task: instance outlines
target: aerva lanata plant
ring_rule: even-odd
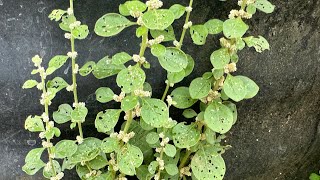
[[[136,37],[141,38],[140,51],[135,54],[129,54],[123,51],[111,56],[107,55],[97,62],[89,61],[80,68],[76,62],[77,54],[74,41],[84,39],[89,35],[88,27],[76,19],[73,8],[74,0],[70,0],[70,6],[67,10],[55,9],[49,16],[50,20],[60,21],[59,27],[65,32],[64,37],[70,41],[70,51],[54,57],[50,60],[47,69],[42,64],[42,58],[38,56],[33,57],[32,61],[36,68],[31,73],[40,75],[41,81],[28,80],[24,83],[23,88],[30,88],[37,87],[42,93],[40,103],[45,107],[42,115],[29,116],[25,122],[25,129],[34,132],[39,132],[39,136],[42,140],[42,147],[31,150],[27,155],[22,170],[31,176],[43,168],[43,177],[53,180],[63,179],[65,169],[75,169],[80,179],[109,180],[123,180],[133,176],[141,180],[154,179],[185,179],[189,178],[201,180],[223,179],[226,169],[224,160],[221,156],[229,146],[222,145],[221,141],[237,120],[237,111],[235,102],[254,97],[258,93],[259,87],[248,77],[230,74],[237,70],[236,65],[239,58],[237,53],[246,46],[255,48],[258,53],[270,48],[268,42],[261,36],[244,36],[249,28],[245,21],[259,10],[269,14],[274,10],[274,6],[266,0],[238,0],[239,9],[231,11],[227,20],[212,19],[203,24],[194,25],[190,20],[192,12],[193,0],[187,5],[174,4],[168,9],[161,9],[164,3],[159,0],[139,1],[128,1],[119,5],[119,13],[108,13],[97,20],[94,30],[97,35],[104,37],[115,36],[124,29],[132,26],[136,26]],[[108,87],[101,87],[96,90],[96,99],[101,103],[107,103],[113,101],[120,103],[122,109],[108,109],[97,114],[95,121],[95,126],[97,131],[105,134],[106,138],[102,140],[95,137],[86,137],[82,130],[82,125],[85,121],[88,111],[84,103],[78,101],[77,86],[77,76],[78,72],[82,77],[92,74],[98,79],[103,79],[116,75],[116,83],[121,90],[121,94],[116,94]],[[205,45],[207,36],[212,35],[225,36],[220,38],[221,49],[215,50],[209,58],[214,68],[192,81],[189,87],[177,87],[168,95],[169,89],[192,73],[196,61],[189,55],[183,52],[183,44],[185,36],[190,34],[195,45]],[[146,75],[144,71],[152,66],[151,59],[145,59],[145,52],[149,50],[157,58],[161,66],[167,73],[166,86],[161,100],[152,96],[152,86],[146,82]],[[74,104],[61,104],[56,111],[50,114],[49,107],[56,94],[63,89],[73,92]],[[61,140],[53,146],[52,139],[60,136],[60,131],[54,124],[69,123],[71,129],[75,128],[79,129],[79,134],[75,140]],[[60,77],[56,77],[51,80],[47,80],[50,75],[65,64],[70,59],[72,66],[72,82],[68,83]],[[188,123],[170,118],[170,109],[174,112],[175,108],[184,109],[182,116],[189,119]],[[172,25],[174,21],[181,18],[186,18],[181,35],[177,38]],[[200,107],[200,112],[191,109],[197,102]],[[172,47],[165,47],[162,42],[172,42]],[[115,132],[115,126],[121,124],[121,131]],[[47,156],[43,156],[44,151],[48,152]],[[44,162],[44,157],[49,157]]]

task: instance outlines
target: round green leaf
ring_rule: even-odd
[[[35,80],[28,80],[23,84],[22,88],[25,89],[27,89],[32,88],[38,85],[39,83]]]
[[[174,15],[175,19],[179,19],[185,12],[186,7],[179,4],[176,4],[172,5],[169,9]]]
[[[141,165],[140,167],[136,169],[136,174],[138,179],[141,180],[151,180],[151,179],[153,176],[153,174],[149,173],[148,168],[148,166],[146,165]]]
[[[75,22],[76,20],[75,16],[73,15],[66,15],[62,17],[62,21],[59,25],[60,28],[65,31],[70,32],[71,32],[70,25],[71,24]]]
[[[158,9],[156,10],[150,10],[143,14],[142,19],[142,20],[144,24],[148,29],[155,30],[163,30],[169,27],[174,21],[175,16],[174,15],[170,10],[166,9]]]
[[[185,75],[185,70],[183,70],[179,72],[168,72],[167,77],[167,78],[170,84],[171,83],[176,83],[180,82],[184,79]]]
[[[116,125],[119,119],[120,113],[122,112],[121,110],[113,109],[109,109],[104,112],[106,113],[100,112],[99,112],[95,120],[95,127],[96,127],[98,132],[106,133],[107,132],[111,131]]]
[[[185,77],[189,76],[192,72],[194,68],[195,63],[194,60],[190,55],[186,54],[187,56],[188,64],[186,68],[185,69]]]
[[[67,11],[59,9],[56,9],[52,11],[48,17],[49,17],[52,22],[52,20],[59,21],[60,21],[63,15],[67,13]]]
[[[124,111],[128,111],[134,109],[138,103],[138,97],[136,96],[126,96],[121,102],[121,109]]]
[[[147,131],[154,129],[154,127],[146,123],[143,119],[144,118],[140,118],[140,124],[141,128]]]
[[[173,176],[177,174],[178,174],[179,171],[177,165],[173,164],[167,164],[166,166],[165,164],[165,169],[167,173],[171,176]]]
[[[227,48],[222,48],[220,49],[215,51],[211,54],[210,59],[211,62],[214,67],[214,68],[219,69],[223,69],[230,61],[230,56]]]
[[[50,68],[51,69],[49,74],[51,74],[56,70],[63,66],[69,57],[64,55],[59,55],[55,56],[50,60],[48,65],[48,69],[47,72]]]
[[[173,101],[177,102],[173,106],[180,109],[185,109],[190,107],[198,101],[196,99],[192,99],[189,92],[189,88],[187,87],[179,87],[175,89],[174,89],[171,94]]]
[[[63,89],[68,86],[68,84],[63,78],[59,77],[55,77],[54,79],[48,81],[47,84],[47,88],[51,88],[56,90],[56,92],[57,92]]]
[[[177,48],[170,47],[166,49],[166,52],[164,56],[158,57],[160,64],[163,68],[170,72],[179,72],[186,68],[188,64],[188,60],[186,55],[184,52]]]
[[[270,46],[268,42],[264,37],[260,36],[258,38],[252,37],[254,36],[250,36],[242,39],[244,40],[248,47],[254,47],[256,51],[261,53],[261,52],[265,50],[269,50],[270,48]]]
[[[246,87],[244,83],[241,78],[240,78],[236,76],[235,77],[229,74],[228,75],[224,83],[223,89],[225,94],[230,98],[235,101],[238,102],[244,99],[247,93]]]
[[[154,99],[150,98],[152,99],[143,99],[143,101],[141,111],[141,116],[146,123],[154,127],[158,128],[163,127],[168,120],[169,118],[169,111],[167,105],[162,101],[158,99]]]
[[[77,27],[71,31],[72,36],[77,39],[84,39],[88,36],[89,32],[88,26],[86,25],[81,25]]]
[[[127,53],[125,52],[121,52],[116,54],[112,57],[112,64],[114,64],[119,65],[124,64],[133,58]]]
[[[184,110],[182,115],[187,118],[192,118],[197,116],[197,113],[192,109],[188,109]]]
[[[93,71],[93,75],[98,79],[101,79],[112,76],[118,73],[122,70],[126,68],[125,67],[123,64],[118,65],[114,64],[112,64],[112,59],[111,59],[107,56],[106,56],[97,63]]]
[[[175,146],[174,146],[170,144],[166,144],[165,148],[164,149],[165,154],[170,157],[174,157],[176,154],[176,150]]]
[[[144,12],[147,8],[146,4],[140,1],[134,0],[136,1],[128,1],[123,4],[125,5],[130,15],[130,11],[135,12]]]
[[[233,114],[231,110],[226,106],[215,101],[209,105],[205,111],[204,116],[204,120],[207,126],[212,130],[221,134],[224,134],[230,130],[233,124]]]
[[[56,123],[61,124],[65,123],[71,120],[71,114],[73,110],[73,108],[68,104],[63,104],[59,106],[57,111],[53,112],[53,118]]]
[[[235,124],[237,120],[238,115],[237,110],[237,108],[235,104],[231,102],[227,101],[224,101],[223,104],[227,106],[232,112],[233,116],[233,124]]]
[[[206,148],[202,148],[198,150],[194,156],[191,161],[191,165],[192,171],[195,177],[200,180],[211,180],[213,179],[222,180],[224,176],[226,170],[225,163],[221,155],[212,156],[210,151]]]
[[[213,144],[217,143],[216,138],[216,132],[215,132],[209,128],[206,127],[204,134],[205,134],[206,140],[209,144]]]
[[[76,146],[75,141],[69,140],[62,140],[59,142],[54,146],[55,158],[59,159],[63,159],[63,158],[72,156],[77,150],[77,144]]]
[[[95,91],[97,101],[102,102],[100,103],[105,103],[109,102],[113,100],[114,93],[110,88],[106,87],[100,87],[100,88],[96,90],[96,93]]]
[[[200,77],[202,78],[197,78],[192,81],[189,88],[189,91],[191,98],[196,99],[200,99],[206,97],[208,95],[211,88],[211,81],[207,79]]]
[[[197,129],[195,125],[196,124],[186,125],[183,123],[179,123],[172,129],[172,133],[173,141],[176,147],[181,148],[189,148],[195,145],[199,142],[201,134],[200,133]]]
[[[159,143],[159,137],[158,133],[154,132],[149,132],[151,133],[148,133],[146,137],[146,141],[147,143],[152,145],[157,143],[158,141]]]
[[[98,170],[104,168],[106,165],[107,167],[108,162],[107,158],[101,155],[99,155],[92,160],[87,163],[90,168],[91,166],[91,169]]]
[[[135,169],[139,167],[142,164],[143,160],[143,155],[141,151],[138,147],[129,144],[125,144],[127,145],[123,146],[117,155],[118,164],[120,172],[130,176],[132,176],[136,174],[136,170]]]
[[[157,169],[159,165],[160,164],[156,161],[153,161],[149,164],[148,169],[149,173],[154,174],[155,174]]]
[[[270,3],[269,1],[265,0],[256,0],[254,4],[255,7],[259,10],[266,13],[272,13],[274,11],[275,7],[275,6]]]
[[[74,122],[84,122],[86,117],[88,113],[88,109],[86,107],[82,106],[78,106],[72,111],[71,116],[71,121]]]
[[[249,26],[244,23],[241,18],[237,18],[233,19],[230,19],[226,20],[223,24],[223,32],[226,37],[230,39],[231,38],[241,38],[246,32],[249,28]]]
[[[31,132],[40,132],[45,131],[44,125],[42,120],[40,116],[36,116],[32,117],[33,116],[28,116],[26,120],[25,121],[24,127],[25,129],[30,131]]]
[[[212,19],[208,21],[203,25],[208,29],[208,33],[211,34],[218,34],[223,31],[223,21],[222,21],[218,19]]]
[[[246,91],[246,93],[245,98],[248,99],[252,98],[257,95],[257,94],[259,91],[259,87],[254,81],[247,77],[243,76],[236,76],[236,77],[241,79],[244,83]]]
[[[41,160],[36,160],[38,161],[29,162],[25,164],[22,168],[22,169],[25,173],[29,175],[33,175],[37,172],[43,167],[45,166],[45,163]]]
[[[166,51],[166,47],[160,44],[156,44],[151,46],[151,51],[152,55],[154,55],[156,57],[160,57],[165,55]]]
[[[93,137],[88,137],[90,138],[85,138],[81,144],[79,145],[77,150],[69,159],[70,163],[78,163],[84,161],[89,161],[95,158],[100,153],[100,149],[102,141],[98,139]]]
[[[150,30],[151,36],[154,38],[156,38],[160,36],[161,35],[165,36],[164,37],[164,41],[163,39],[164,42],[168,41],[172,41],[176,39],[175,36],[174,30],[172,26],[170,24],[170,26],[166,28],[163,30]]]
[[[98,20],[95,25],[95,29],[94,30],[97,35],[104,37],[108,37],[113,36],[121,32],[125,28],[135,24],[127,19],[127,18],[119,14],[114,13],[110,13],[103,16],[99,19]]]
[[[120,150],[120,146],[119,141],[115,138],[107,137],[109,138],[105,138],[102,143],[101,146],[102,151],[105,153],[109,153]]]
[[[204,45],[206,41],[206,39],[208,35],[208,28],[207,30],[206,26],[202,25],[195,25],[190,27],[190,31],[191,37],[193,41],[196,45]]]
[[[31,149],[33,150],[29,151],[25,159],[25,163],[33,162],[41,160],[41,156],[43,152],[46,149],[44,148],[34,148],[36,149]]]
[[[129,67],[120,71],[117,77],[116,81],[119,87],[121,87],[124,92],[128,93],[132,92],[137,89],[142,88],[146,78],[145,72],[138,66],[129,66]]]
[[[82,76],[86,76],[90,74],[95,67],[96,65],[94,61],[90,61],[86,63],[79,69],[79,74]]]

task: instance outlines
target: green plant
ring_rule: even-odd
[[[318,174],[314,173],[311,173],[309,177],[310,180],[320,180],[320,176],[318,172]]]
[[[131,55],[125,52],[117,53],[110,58],[106,56],[97,62],[89,61],[80,68],[76,63],[75,39],[85,39],[89,32],[87,27],[76,20],[73,11],[73,0],[70,0],[70,8],[66,10],[54,10],[49,16],[52,20],[61,21],[59,25],[62,30],[66,31],[65,37],[71,41],[71,51],[66,55],[58,55],[51,59],[46,70],[41,65],[42,59],[36,55],[32,60],[37,68],[31,74],[39,73],[42,81],[28,80],[22,88],[31,88],[36,86],[43,91],[41,102],[45,108],[45,113],[41,116],[28,117],[25,123],[25,129],[34,132],[40,132],[40,136],[43,140],[43,148],[37,148],[30,151],[27,155],[23,169],[27,174],[32,175],[42,168],[44,177],[52,179],[62,179],[64,169],[75,169],[81,179],[125,179],[129,176],[135,176],[139,179],[185,179],[188,175],[195,179],[223,179],[226,169],[224,161],[221,155],[229,146],[222,145],[221,141],[237,120],[237,111],[236,106],[232,101],[236,102],[254,97],[258,93],[259,87],[248,77],[230,75],[235,72],[238,59],[237,52],[246,46],[255,48],[258,53],[269,48],[269,44],[262,36],[256,37],[251,36],[243,37],[249,28],[242,19],[250,19],[257,9],[270,14],[275,7],[266,0],[242,0],[238,2],[241,10],[232,10],[227,21],[212,19],[204,24],[193,25],[189,19],[192,11],[193,0],[186,7],[176,3],[168,9],[160,9],[164,3],[158,0],[151,0],[144,3],[140,1],[128,1],[118,7],[120,14],[114,13],[106,14],[97,21],[95,27],[95,33],[100,36],[107,37],[113,36],[130,26],[137,26],[136,36],[142,39],[139,53]],[[78,102],[76,79],[77,72],[82,76],[92,74],[100,80],[117,74],[116,82],[122,92],[117,96],[109,87],[100,87],[96,92],[97,101],[104,103],[115,101],[120,103],[120,109],[108,109],[97,114],[95,125],[97,131],[106,135],[105,139],[101,140],[94,137],[88,137],[84,138],[81,125],[85,121],[88,111],[84,103]],[[182,51],[184,39],[189,31],[195,45],[204,45],[208,35],[214,35],[223,33],[224,37],[220,39],[221,48],[212,53],[210,60],[214,68],[200,77],[193,80],[189,87],[177,87],[168,95],[169,89],[192,73],[195,63],[192,57]],[[165,89],[161,99],[153,98],[151,85],[146,82],[146,75],[143,69],[147,69],[153,64],[146,61],[145,51],[150,49],[163,68],[168,72]],[[74,93],[74,102],[73,107],[67,104],[60,105],[57,111],[53,112],[50,119],[48,107],[56,94],[64,88]],[[79,136],[74,140],[61,140],[54,147],[51,141],[54,136],[59,137],[60,132],[51,119],[58,124],[71,122],[70,128],[79,127]],[[46,78],[65,63],[70,58],[72,62],[72,84],[70,85],[60,77],[56,77],[46,82]],[[179,42],[176,38],[172,25],[175,20],[180,18],[186,13],[185,22]],[[170,116],[169,110],[174,108],[184,109],[183,116],[188,119],[190,123],[173,120]],[[49,156],[48,163],[44,163],[40,156],[46,148]],[[197,102],[201,108],[199,113],[192,109]],[[122,123],[120,132],[115,132],[115,128],[118,123]],[[174,47],[165,47],[166,42],[173,42]],[[125,122],[120,118],[123,113]],[[128,16],[136,20],[131,22]]]

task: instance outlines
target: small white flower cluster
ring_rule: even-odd
[[[51,177],[50,180],[59,180],[63,178],[64,174],[63,172],[59,172],[55,177]]]
[[[79,54],[75,51],[71,52],[69,52],[68,51],[67,56],[73,59],[75,59],[78,55]]]
[[[209,102],[211,102],[215,99],[219,98],[221,96],[219,92],[217,91],[213,91],[212,88],[209,92],[208,96],[200,100],[203,102],[207,104]]]
[[[39,138],[44,139],[45,137],[45,132],[40,132],[39,134]]]
[[[115,158],[115,154],[113,153],[111,153],[110,156],[110,160],[108,161],[111,166],[112,166],[113,170],[114,171],[118,171],[119,169],[119,168],[116,162]],[[108,170],[111,170],[109,168],[111,167],[109,165]]]
[[[80,136],[78,136],[77,135],[76,140],[78,144],[82,144],[84,139]]]
[[[49,96],[53,93],[51,92],[45,92],[47,93],[42,93],[40,101],[40,104],[45,105],[45,102],[48,96]],[[50,101],[48,101],[48,105],[51,105],[52,102]]]
[[[72,37],[71,33],[65,33],[64,36],[66,39],[71,39],[71,35]]]
[[[160,180],[160,175],[159,174],[155,174],[154,179],[155,180]]]
[[[159,166],[159,170],[164,170],[164,160],[163,160],[159,157],[157,157],[156,160],[158,162]]]
[[[183,28],[186,29],[190,28],[191,27],[193,23],[191,21],[187,22],[186,24],[184,24]]]
[[[170,87],[174,87],[174,83],[170,83],[169,85]],[[170,82],[167,80],[164,82],[167,84]]]
[[[72,92],[74,88],[74,84],[70,84],[72,85],[68,85],[66,88],[66,89],[68,92]]]
[[[237,70],[236,63],[229,63],[231,64],[227,64],[224,68],[224,72],[226,73],[235,72]]]
[[[166,143],[167,145],[170,140],[167,136],[166,138],[163,132],[159,134],[159,136],[162,140],[160,144],[160,146],[165,147],[166,145]]]
[[[137,104],[133,112],[133,115],[135,115],[135,117],[140,117],[141,115],[141,107],[139,103],[138,106]]]
[[[139,17],[138,17],[137,21],[137,25],[142,26],[144,25],[143,21],[141,16]]]
[[[76,63],[73,71],[74,74],[77,74],[79,71],[79,65],[77,64]]]
[[[153,10],[151,9],[158,9],[162,7],[163,6],[163,2],[159,0],[150,0],[146,2],[146,4],[149,8],[149,9]]]
[[[180,171],[180,177],[187,176],[191,176],[190,168],[191,170],[190,164],[189,166],[181,168]]]
[[[54,126],[54,122],[53,121],[49,121],[48,124],[48,128],[53,128]]]
[[[156,44],[159,44],[164,41],[164,37],[165,36],[161,35],[159,36],[154,39],[148,41],[148,45],[149,47]]]
[[[178,103],[174,101],[173,101],[172,97],[169,95],[168,95],[166,100],[168,103],[169,108],[171,105],[175,105]]]
[[[49,158],[54,159],[56,157],[54,153],[50,153],[49,156]]]
[[[94,177],[95,176],[99,176],[102,172],[98,170],[93,170],[91,171],[84,176],[87,178]]]
[[[45,113],[44,113],[41,115],[43,122],[49,122],[49,118],[47,114]]]
[[[150,91],[146,91],[139,89],[135,90],[134,89],[134,94],[135,96],[144,97],[151,97],[151,92]]]
[[[39,55],[35,55],[32,59],[32,63],[33,62],[35,67],[41,67],[42,59],[42,57],[41,59]]]
[[[246,5],[254,4],[255,2],[255,0],[247,0],[245,1]],[[238,0],[238,5],[241,6],[242,6],[244,1],[242,0]]]
[[[46,163],[46,165],[44,167],[45,172],[46,171],[50,171],[52,168],[51,163],[50,162]]]
[[[200,140],[202,141],[206,140],[206,136],[203,132],[203,134],[201,134],[201,136]]]
[[[74,12],[72,8],[68,8],[67,11],[67,13],[68,15],[72,15]]]
[[[36,86],[38,90],[43,90],[43,84],[42,83],[38,83],[37,86]]]
[[[49,148],[53,147],[53,144],[51,142],[43,141],[42,142],[42,146],[45,148]]]
[[[130,14],[132,17],[137,18],[141,17],[143,13],[139,11],[132,11],[131,9]]]
[[[80,107],[85,107],[85,103],[83,102],[79,102],[77,103],[73,103],[73,107],[75,108]]]
[[[81,22],[80,21],[76,21],[72,23],[69,25],[69,27],[71,30],[75,29],[75,28],[80,26],[81,24]]]
[[[179,41],[175,40],[174,39],[173,44],[174,46],[179,48],[180,46],[181,48],[181,43],[180,45]]]
[[[135,53],[132,57],[133,61],[137,63],[142,64],[146,62],[146,58],[144,57],[142,57],[136,54]]]
[[[121,102],[125,97],[125,92],[122,92],[118,95],[115,94],[113,97],[113,100],[117,102]]]
[[[252,18],[252,14],[248,13],[245,11],[241,9],[242,10],[231,10],[229,16],[230,19],[233,19],[237,17],[241,17],[247,19],[248,19]]]
[[[236,51],[237,49],[236,45],[231,43],[230,41],[224,38],[220,38],[219,40],[221,45],[222,46],[229,49],[231,52],[232,53]]]
[[[124,174],[119,174],[119,176],[114,180],[127,180],[127,179]]]
[[[110,134],[110,137],[114,138],[118,138],[117,139],[124,142],[125,143],[127,143],[130,139],[134,137],[135,133],[133,131],[129,133],[125,133],[124,131],[120,131],[119,133],[114,133]]]
[[[193,8],[191,6],[188,6],[188,8],[187,6],[185,10],[187,10],[185,11],[189,13],[192,12]]]

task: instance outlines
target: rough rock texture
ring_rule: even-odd
[[[299,0],[284,1],[280,0],[272,0],[277,7],[275,13],[268,15],[260,12],[253,19],[247,22],[251,25],[250,35],[262,35],[268,39],[271,46],[270,51],[259,54],[252,49],[246,49],[240,55],[239,74],[243,74],[252,78],[260,85],[261,90],[258,96],[251,100],[239,103],[239,120],[228,136],[227,142],[233,146],[224,156],[228,167],[226,179],[255,179],[289,179],[306,179],[311,172],[316,172],[320,167],[320,128],[319,124],[320,94],[320,79],[319,75],[320,51],[320,1],[316,0],[303,1]],[[47,61],[53,56],[59,54],[66,54],[70,48],[62,33],[59,29],[57,23],[49,21],[47,15],[55,8],[66,8],[68,1],[34,0],[0,0],[0,58],[1,62],[0,81],[0,161],[0,179],[37,179],[26,175],[20,170],[24,162],[24,157],[29,150],[41,144],[37,135],[26,132],[23,128],[25,118],[30,114],[38,114],[42,111],[39,105],[39,93],[34,90],[24,91],[20,89],[24,81],[31,78],[30,72],[32,68],[30,58],[36,54],[40,54]],[[137,53],[139,41],[134,35],[134,28],[128,28],[118,36],[105,39],[91,33],[88,39],[77,43],[77,50],[80,56],[79,63],[83,64],[87,60],[98,60],[106,55],[112,55],[120,51],[126,51],[130,54]],[[77,0],[75,9],[78,19],[89,25],[91,32],[96,20],[105,13],[117,11],[118,4],[124,1],[100,0]],[[236,1],[221,2],[217,0],[198,0],[195,4],[192,20],[195,24],[200,23],[212,18],[218,18],[225,19],[228,13],[235,5]],[[183,49],[194,57],[197,63],[195,73],[180,84],[188,85],[192,79],[211,69],[209,58],[212,51],[218,48],[217,41],[219,37],[209,37],[205,48],[193,45],[188,37]],[[101,110],[114,105],[102,106],[95,101],[94,92],[99,86],[106,86],[115,87],[115,77],[100,81],[90,76],[84,78],[80,78],[79,87],[80,100],[86,102],[90,110],[94,109],[92,116]],[[148,81],[154,87],[155,96],[159,97],[164,88],[165,72],[159,70],[159,65],[153,57],[151,58],[152,68],[146,72],[149,74]],[[64,96],[58,95],[50,110],[56,110],[58,105],[65,102],[72,103],[72,95]],[[70,81],[70,63],[56,74]],[[63,133],[64,137],[74,138],[75,133],[66,129]],[[183,21],[176,22],[175,27],[182,27]],[[87,126],[91,127],[93,120],[89,118]],[[167,0],[163,2],[172,5],[172,1]],[[187,0],[183,0],[182,4],[187,4]]]

